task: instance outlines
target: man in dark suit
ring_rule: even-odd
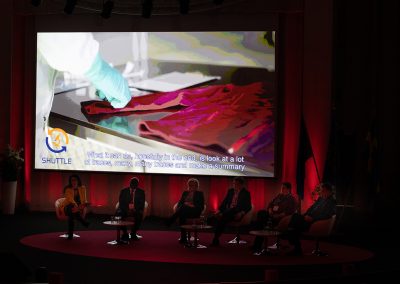
[[[296,212],[298,204],[295,197],[291,193],[291,183],[287,182],[283,182],[282,184],[280,193],[269,203],[266,210],[261,210],[257,212],[257,219],[254,225],[254,230],[263,230],[266,226],[272,229],[277,226],[280,220],[285,217],[293,214]],[[260,236],[256,236],[254,240],[253,249],[256,255],[259,255],[262,251],[263,243],[265,239]]]
[[[185,224],[188,218],[199,218],[204,208],[204,196],[203,192],[199,190],[199,181],[194,178],[190,178],[187,183],[187,190],[183,191],[182,195],[177,205],[174,214],[167,220],[167,225],[171,225],[179,217],[179,225]],[[179,242],[185,244],[188,242],[187,237],[187,232],[183,229],[181,229],[181,237]]]
[[[313,222],[320,220],[328,219],[336,214],[336,200],[333,195],[333,188],[331,184],[327,183],[323,183],[321,186],[321,190],[319,194],[319,198],[311,205],[303,215],[297,213],[293,214],[288,226],[287,230],[284,234],[288,239],[290,243],[294,246],[293,250],[286,254],[291,255],[297,256],[302,255],[302,251],[300,239],[301,233],[307,231],[310,227]]]
[[[116,213],[117,216],[121,216],[124,220],[129,217],[133,217],[134,224],[131,228],[131,240],[138,240],[137,231],[141,224],[143,218],[145,203],[145,194],[144,190],[138,187],[139,183],[139,178],[133,177],[130,182],[130,186],[121,190],[119,197],[119,206]],[[122,227],[123,233],[121,240],[126,242],[129,241],[129,237],[126,227]]]
[[[215,215],[217,220],[214,237],[212,242],[212,246],[219,246],[219,239],[226,225],[230,222],[234,220],[240,220],[245,214],[251,210],[251,198],[250,193],[245,187],[245,180],[241,177],[235,177],[233,181],[233,188],[229,189],[224,199],[220,205]]]

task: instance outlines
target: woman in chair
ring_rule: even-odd
[[[63,209],[65,214],[68,218],[68,239],[73,240],[74,222],[75,219],[79,221],[83,226],[88,227],[89,223],[84,218],[84,210],[87,205],[86,192],[86,187],[82,185],[81,181],[78,175],[71,175],[69,178],[69,183],[64,189],[64,193],[65,199],[64,203],[61,205]]]
[[[187,183],[187,190],[183,191],[182,195],[177,205],[176,209],[174,213],[167,221],[167,225],[169,226],[179,217],[179,225],[185,224],[188,218],[199,218],[204,207],[204,196],[202,191],[199,191],[199,181],[194,178],[190,178]],[[187,237],[187,232],[183,229],[181,229],[181,237],[179,242],[184,244],[188,242]]]

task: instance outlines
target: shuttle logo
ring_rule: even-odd
[[[67,146],[69,142],[69,139],[67,133],[63,130],[59,128],[53,128],[55,129],[51,129],[48,131],[48,135],[46,138],[46,145],[49,150],[54,153],[59,153],[66,152],[67,150]]]

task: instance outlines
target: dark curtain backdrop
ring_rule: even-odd
[[[318,170],[322,175],[327,147],[329,128],[330,95],[325,95],[309,89],[307,96],[302,94],[305,89],[303,71],[312,72],[311,76],[317,76],[314,71],[305,69],[303,46],[304,30],[303,13],[280,15],[279,26],[279,44],[277,53],[278,87],[278,126],[277,153],[279,160],[277,165],[278,177],[274,179],[248,178],[247,183],[256,210],[263,208],[279,190],[281,181],[289,181],[294,185],[293,189],[295,193],[297,154],[301,112],[304,111],[311,141],[317,161]],[[68,180],[69,172],[43,171],[33,170],[34,113],[36,47],[33,16],[15,16],[13,32],[12,71],[12,93],[9,111],[10,115],[10,144],[24,147],[26,160],[23,178],[20,179],[19,194],[19,204],[29,204],[31,210],[53,211],[54,200],[62,195],[62,190]],[[173,204],[177,202],[189,176],[98,173],[79,173],[84,183],[88,188],[88,196],[95,212],[102,213],[109,213],[114,211],[120,189],[127,186],[132,175],[139,177],[140,185],[146,192],[146,199],[149,204],[150,214],[164,217],[171,214]],[[214,211],[225,196],[226,190],[230,187],[232,178],[220,177],[198,176],[201,188],[204,192],[209,210]],[[315,169],[311,165],[306,173],[305,196],[306,205],[311,190],[315,185]],[[315,82],[309,84],[327,84],[328,78],[314,78]]]
[[[11,90],[9,116],[10,128],[9,139],[9,144],[16,149],[24,147],[24,169],[21,173],[18,185],[18,191],[17,200],[22,203],[29,203],[31,199],[31,169],[33,132],[34,126],[32,119],[34,110],[34,73],[32,71],[35,63],[33,55],[35,51],[26,47],[34,46],[34,39],[32,36],[34,29],[32,17],[26,17],[19,15],[13,17],[12,28],[12,41]]]
[[[304,23],[303,90],[303,95],[302,112],[309,137],[311,146],[315,159],[308,159],[306,165],[304,191],[304,197],[302,209],[308,208],[312,203],[311,192],[320,181],[318,176],[323,177],[324,175],[329,143],[331,120],[332,72],[333,20],[333,1],[325,1],[311,0],[305,2],[304,17]]]

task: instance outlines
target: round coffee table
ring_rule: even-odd
[[[198,243],[198,234],[199,232],[208,230],[213,228],[212,226],[208,225],[193,224],[190,224],[186,225],[181,225],[181,228],[184,229],[189,232],[193,232],[194,234],[193,244],[189,238],[189,246],[187,247],[194,248],[207,248],[207,247]]]
[[[271,254],[271,250],[268,247],[268,237],[275,237],[277,241],[277,244],[279,244],[279,237],[281,234],[281,232],[280,231],[272,230],[253,230],[255,231],[250,231],[249,234],[256,236],[263,237],[264,239],[264,248],[260,253],[260,254],[269,255]]]
[[[115,227],[117,232],[116,240],[110,241],[106,243],[112,245],[122,244],[126,244],[126,242],[121,241],[120,234],[121,227],[134,225],[134,222],[132,221],[116,220],[118,221],[104,221],[103,224]]]

